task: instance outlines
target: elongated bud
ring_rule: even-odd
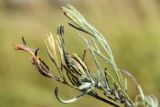
[[[64,36],[64,26],[62,24],[57,30],[57,34],[62,35],[60,36]]]

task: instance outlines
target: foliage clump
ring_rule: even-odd
[[[127,107],[136,107],[140,106],[149,107],[158,107],[158,103],[157,99],[153,96],[144,96],[143,92],[140,85],[139,85],[134,77],[129,72],[125,71],[119,69],[116,64],[111,50],[106,40],[102,34],[86,21],[86,20],[75,8],[70,5],[66,7],[62,7],[64,14],[73,22],[68,25],[91,36],[90,40],[83,36],[80,37],[87,47],[87,50],[84,51],[84,55],[81,57],[75,53],[69,53],[65,47],[64,34],[64,26],[61,25],[57,30],[57,35],[52,36],[52,34],[48,34],[45,40],[44,40],[47,51],[50,58],[57,69],[59,76],[56,76],[49,68],[43,60],[38,57],[38,49],[33,49],[28,46],[22,37],[23,44],[15,45],[16,50],[20,50],[27,51],[32,55],[32,63],[41,74],[46,77],[56,80],[61,83],[69,86],[75,89],[80,91],[80,95],[68,100],[61,99],[58,93],[58,88],[55,89],[55,95],[58,100],[63,103],[71,103],[86,95],[89,95],[97,99],[116,107],[124,106]],[[128,93],[128,88],[126,75],[133,80],[136,85],[137,95],[133,101]],[[93,59],[96,66],[96,73],[92,71],[84,60],[85,58],[85,52],[89,51]],[[105,97],[102,97],[97,90],[102,90],[100,91],[104,93]],[[100,58],[101,62],[107,66],[104,67],[100,66],[103,65],[99,62],[98,58]]]

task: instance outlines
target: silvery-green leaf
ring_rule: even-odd
[[[145,96],[145,100],[147,104],[145,105],[148,105],[150,107],[158,107],[158,101],[156,97],[154,96]]]
[[[58,92],[58,87],[56,87],[55,90],[55,95],[56,97],[60,102],[65,104],[72,103],[76,101],[85,95],[86,95],[86,93],[82,93],[79,95],[73,98],[68,100],[64,100],[59,97]]]

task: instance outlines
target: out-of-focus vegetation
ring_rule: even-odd
[[[153,94],[160,98],[160,87],[159,83],[160,71],[160,32],[160,2],[157,0],[86,0],[65,0],[65,2],[62,0],[0,0],[0,44],[1,48],[0,53],[0,104],[1,107],[49,107],[55,106],[70,107],[92,106],[96,107],[100,105],[103,107],[107,106],[105,104],[90,97],[86,97],[72,104],[66,105],[59,103],[53,95],[53,89],[58,85],[61,91],[65,91],[63,95],[73,97],[76,93],[65,86],[61,85],[54,81],[51,81],[41,76],[33,67],[30,62],[28,54],[24,53],[24,54],[14,51],[12,44],[17,43],[20,41],[21,36],[24,36],[29,45],[33,47],[40,47],[40,56],[51,65],[45,49],[43,41],[46,35],[50,32],[55,32],[57,27],[62,23],[66,28],[65,37],[66,43],[68,49],[82,54],[81,43],[78,36],[78,32],[70,28],[67,24],[67,19],[63,15],[60,8],[64,4],[69,3],[75,6],[86,18],[91,23],[105,35],[113,51],[117,64],[119,68],[126,69],[134,75],[142,86],[146,95]]]

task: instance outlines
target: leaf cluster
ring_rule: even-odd
[[[81,40],[86,44],[87,48],[84,52],[82,57],[75,53],[69,53],[65,47],[64,34],[64,26],[58,27],[57,32],[54,36],[52,34],[48,34],[44,42],[49,56],[51,60],[57,69],[59,74],[58,76],[54,74],[43,60],[38,57],[38,49],[33,49],[28,46],[22,37],[23,44],[15,45],[16,50],[20,50],[27,51],[32,55],[32,63],[41,74],[46,77],[56,80],[61,83],[69,86],[75,89],[80,91],[79,95],[73,98],[68,100],[64,100],[60,97],[58,92],[58,88],[55,89],[55,95],[58,100],[63,103],[71,103],[86,95],[89,95],[97,99],[116,107],[122,106],[129,107],[136,107],[140,106],[149,107],[158,107],[158,103],[156,98],[152,96],[144,96],[143,92],[140,86],[137,82],[133,75],[126,71],[120,70],[117,66],[115,62],[114,57],[108,43],[102,34],[86,21],[86,20],[75,8],[70,5],[66,7],[62,7],[64,14],[70,19],[72,23],[69,23],[70,26],[80,31],[84,32],[92,38],[88,39],[84,36],[80,36]],[[126,76],[132,79],[136,85],[137,94],[135,100],[131,99],[129,93],[127,80]],[[96,67],[96,74],[87,66],[87,62],[84,61],[86,52],[88,52],[91,54]],[[102,65],[98,59],[99,57],[106,66],[104,67],[100,66]],[[97,90],[99,90],[103,93],[105,97],[103,97],[99,94]],[[106,68],[109,66],[111,69]]]

